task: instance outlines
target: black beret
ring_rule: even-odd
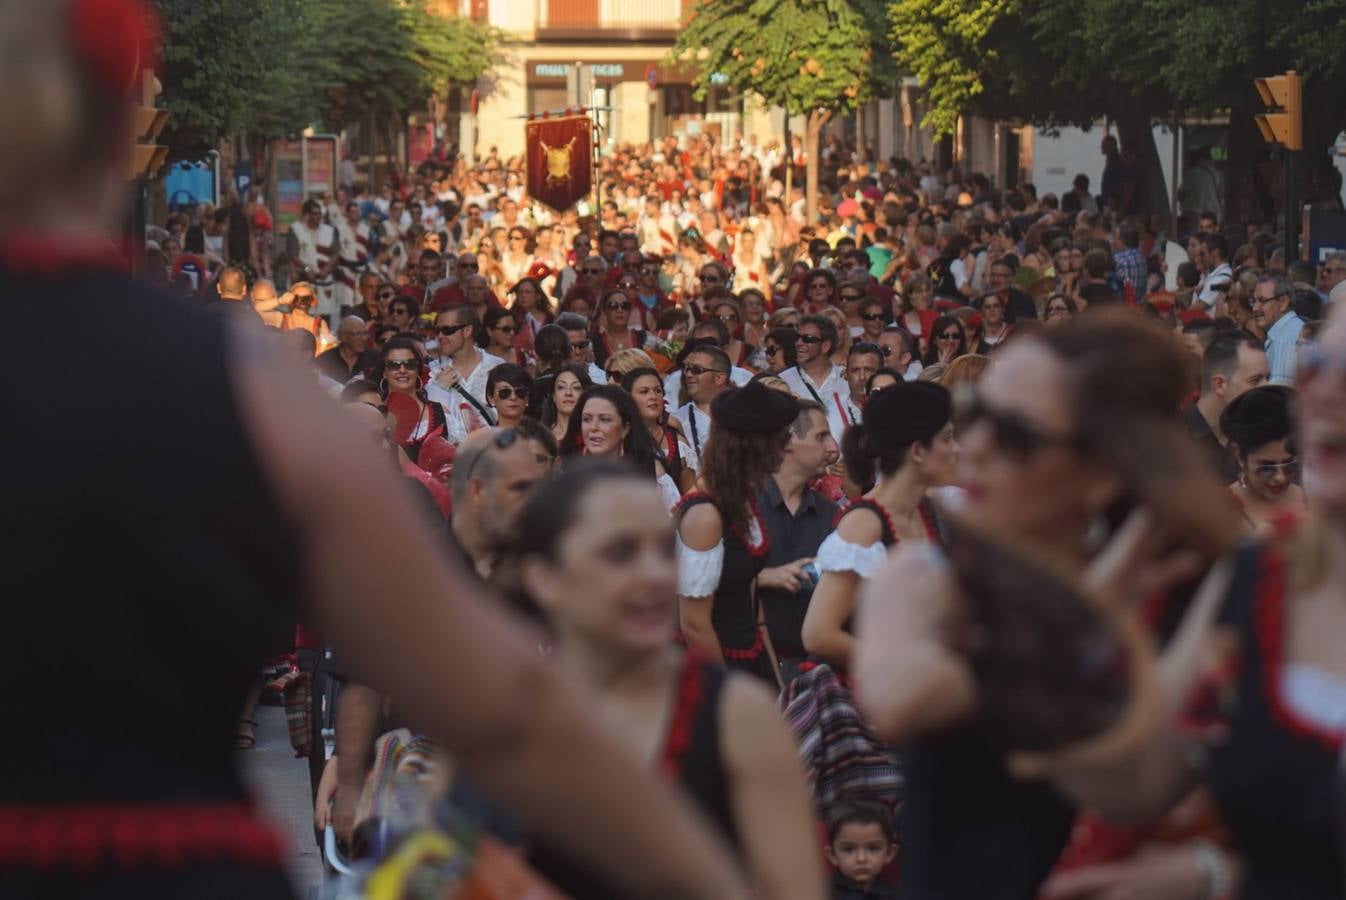
[[[712,401],[711,410],[712,420],[721,427],[734,431],[763,434],[769,434],[785,430],[794,422],[799,413],[799,402],[794,396],[756,382],[751,382],[743,387],[727,391],[719,395]]]
[[[927,444],[952,418],[952,402],[948,390],[932,382],[901,382],[891,387],[881,390],[870,397],[863,413],[864,431],[870,443],[876,448],[909,446],[918,441]]]
[[[1231,401],[1220,417],[1220,428],[1227,438],[1246,453],[1275,441],[1289,437],[1293,430],[1290,407],[1295,391],[1287,386],[1265,385],[1250,390]]]

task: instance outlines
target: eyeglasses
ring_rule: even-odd
[[[451,336],[470,326],[466,324],[459,324],[457,325],[444,325],[438,326],[437,331],[439,335],[446,336]]]
[[[466,478],[470,479],[479,460],[493,447],[498,450],[505,450],[514,444],[520,437],[514,429],[506,429],[497,433],[489,444],[482,448],[480,452],[472,458],[468,465]]]
[[[512,324],[503,324],[501,325],[494,326],[494,330],[497,330],[505,334],[512,335],[517,333],[517,327]]]
[[[605,274],[605,270],[598,268],[586,268],[582,270],[583,274],[590,275],[601,275]]]
[[[399,316],[410,316],[411,312],[408,308],[400,307],[395,307],[390,309],[390,316],[396,317]]]
[[[694,364],[685,364],[683,367],[684,374],[696,377],[707,374],[724,374],[723,370],[714,369]]]
[[[799,342],[812,345],[813,344],[819,344],[823,342],[824,338],[817,335],[798,334],[796,340]]]
[[[1273,478],[1277,473],[1283,472],[1287,478],[1293,478],[1298,472],[1300,468],[1300,460],[1292,458],[1278,463],[1266,463],[1255,466],[1254,471],[1257,476],[1263,479]]]
[[[1261,306],[1281,298],[1287,297],[1290,295],[1283,293],[1279,293],[1269,297],[1264,298],[1255,296],[1251,297],[1250,304],[1253,306]]]
[[[526,240],[526,236],[517,234],[515,235],[511,235],[510,238],[512,240]]]
[[[399,370],[414,371],[418,371],[421,365],[419,360],[413,358],[408,360],[394,360],[390,359],[385,361],[384,366],[385,371],[394,372]]]
[[[937,336],[936,340],[942,342],[954,342],[962,340],[962,334],[956,331],[952,331],[943,333]]]
[[[876,313],[866,314],[861,316],[862,320],[871,322],[882,321],[886,318],[884,313],[880,312]]]
[[[1048,315],[1057,315],[1069,313],[1069,308],[1066,306],[1048,306],[1047,311]]]
[[[571,347],[573,351],[581,351],[589,348],[591,343],[589,340],[583,340],[579,341],[571,341]]]
[[[464,270],[477,271],[479,267],[478,263],[474,262],[461,263],[460,261],[459,267]]]
[[[1027,421],[1020,415],[992,409],[984,403],[980,397],[975,395],[963,414],[962,425],[968,428],[979,422],[985,422],[991,430],[993,442],[1002,453],[1018,462],[1022,463],[1049,446],[1079,446],[1079,440],[1076,436],[1063,434],[1050,434]]]
[[[729,314],[720,315],[716,317],[722,322],[728,323],[733,322],[735,323],[739,321],[739,316],[733,312]]]
[[[609,311],[630,310],[632,304],[628,301],[618,302],[614,302],[605,303],[605,308]]]
[[[632,281],[628,282],[622,282],[618,284],[619,289],[629,291],[636,290],[638,286],[636,282]]]
[[[773,357],[782,351],[782,348],[778,346],[767,345],[764,349],[765,354],[769,357]]]
[[[391,291],[379,291],[376,296],[380,300],[391,300],[395,295],[395,293]]]
[[[826,282],[816,282],[809,285],[809,290],[816,290],[820,289],[827,290],[831,290],[831,285]]]
[[[623,376],[622,372],[615,370],[609,370],[604,373],[609,381],[610,382],[616,382],[621,380]]]
[[[843,293],[839,296],[843,302],[856,302],[864,299],[864,295]]]
[[[522,388],[515,388],[507,385],[498,387],[494,394],[494,398],[498,400],[511,400],[516,398],[522,400],[527,400],[527,392]]]
[[[717,274],[712,273],[710,274],[704,274],[699,277],[701,282],[718,283],[723,279]]]

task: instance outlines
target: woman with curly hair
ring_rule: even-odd
[[[768,549],[767,532],[754,496],[760,486],[781,464],[798,409],[797,399],[763,385],[754,383],[720,394],[712,403],[712,428],[702,451],[698,489],[684,497],[676,512],[680,564],[679,605],[680,634],[688,647],[732,668],[754,673],[773,684],[777,683],[769,641],[755,593],[755,581],[764,566]]]

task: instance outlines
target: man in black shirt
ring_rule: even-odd
[[[318,355],[314,362],[324,374],[340,384],[345,384],[355,375],[368,369],[375,357],[368,347],[370,335],[369,327],[361,317],[351,315],[341,320],[337,331],[338,345]]]
[[[816,401],[804,400],[791,430],[790,440],[781,468],[765,482],[757,498],[770,541],[766,567],[757,578],[758,598],[763,608],[767,627],[781,666],[783,679],[789,684],[805,654],[801,635],[802,625],[815,582],[804,569],[832,528],[838,506],[808,486],[839,458],[838,447],[830,431],[826,413]]]
[[[1201,393],[1199,399],[1183,413],[1183,421],[1189,433],[1209,457],[1213,471],[1228,485],[1238,478],[1238,465],[1219,426],[1220,416],[1229,403],[1248,390],[1269,382],[1269,361],[1260,341],[1245,332],[1226,332],[1217,335],[1204,352]]]

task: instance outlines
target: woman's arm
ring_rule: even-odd
[[[810,601],[802,627],[802,639],[806,650],[834,665],[850,668],[856,639],[844,627],[854,614],[862,578],[854,571],[825,571]],[[870,510],[859,509],[843,517],[838,524],[835,534],[840,539],[860,547],[869,547],[882,541],[882,524],[877,514]]]
[[[971,715],[979,700],[973,674],[964,659],[946,645],[946,630],[955,613],[959,588],[947,563],[926,545],[902,547],[871,575],[860,592],[859,623],[851,670],[855,676],[857,698],[879,737],[893,742],[949,726]]]
[[[744,893],[731,861],[685,804],[611,740],[593,718],[591,707],[548,670],[530,631],[498,599],[468,577],[420,528],[393,476],[341,412],[260,329],[239,324],[231,335],[229,365],[242,422],[284,515],[303,542],[295,562],[313,608],[331,639],[376,686],[392,693],[415,722],[457,757],[465,770],[544,838],[595,870],[610,874],[635,896],[724,898]],[[344,528],[358,520],[370,535],[366,553],[347,554]],[[585,828],[575,828],[574,809],[585,809]]]
[[[815,815],[795,745],[769,693],[745,676],[731,676],[726,684],[719,711],[721,754],[728,776],[730,807],[739,833],[756,895],[764,900],[820,900],[827,895],[814,821]]]
[[[702,596],[679,596],[679,626],[688,648],[697,650],[712,660],[723,662],[722,649],[712,623],[714,597],[713,593]],[[701,503],[686,510],[679,524],[679,534],[684,544],[693,551],[710,552],[721,543],[723,536],[723,524],[718,511],[709,503]]]

